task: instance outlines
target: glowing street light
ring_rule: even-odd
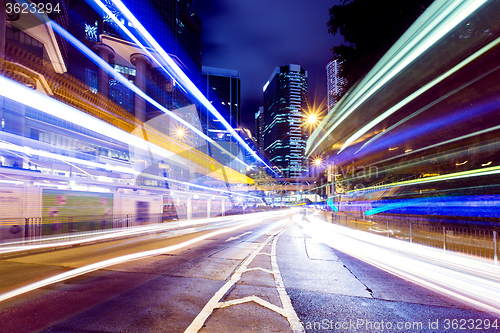
[[[309,112],[311,113],[306,114],[305,120],[305,124],[310,127],[313,127],[319,124],[319,119],[320,121],[318,114],[313,111]]]
[[[319,168],[320,167],[323,165],[323,160],[322,158],[318,156],[319,157],[316,157],[313,161],[314,166]]]
[[[186,129],[183,127],[178,127],[175,132],[175,135],[176,139],[181,140],[185,138],[186,134]]]
[[[321,156],[317,156],[311,160],[310,175],[311,176],[313,177],[318,176],[323,167],[323,162],[324,162]]]
[[[318,118],[316,114],[310,114],[307,118],[307,120],[306,120],[308,124],[313,125],[318,122]]]

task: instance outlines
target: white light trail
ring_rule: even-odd
[[[63,161],[67,163],[71,162],[92,167],[95,167],[117,172],[131,174],[137,176],[143,173],[130,168],[116,166],[106,165],[95,162],[74,158],[67,156],[48,152],[41,150],[36,150],[26,146],[20,146],[8,143],[4,143],[0,142],[0,149],[19,152],[29,155],[35,155]],[[152,178],[173,183],[184,184],[189,184],[189,186],[199,188],[205,190],[230,194],[241,197],[246,197],[254,199],[261,199],[258,197],[246,194],[229,191],[218,188],[214,188],[178,180],[170,178],[151,175],[147,174],[142,174],[146,177]],[[58,187],[62,185],[46,183],[35,183],[41,186],[49,186]],[[87,174],[89,173],[74,165],[72,165]],[[73,190],[77,188],[72,185]],[[13,182],[16,183],[22,184],[22,182]],[[83,190],[82,186],[79,190]]]
[[[1,76],[0,77],[0,95],[17,102],[77,125],[87,127],[98,133],[106,133],[107,136],[132,146],[148,151],[150,150],[155,153],[166,158],[175,155],[175,154],[124,131],[116,127],[49,97],[45,96],[16,82]]]
[[[483,130],[472,133],[452,139],[448,140],[435,144],[415,150],[414,150],[408,154],[413,154],[429,149],[448,144],[449,143],[456,142],[465,139],[473,137],[486,133],[493,131],[500,130],[500,125],[496,126]],[[379,162],[377,162],[381,164],[401,157],[405,155],[404,154],[402,155],[397,155],[397,156],[386,159]]]
[[[321,125],[311,136],[306,149],[308,156],[312,154],[334,129],[359,107],[363,103],[412,62],[437,42],[457,25],[486,2],[486,0],[436,0],[431,5],[403,35],[347,97],[345,105],[341,106],[339,118],[312,147],[311,140],[319,135],[320,129],[325,127]],[[368,130],[364,128],[352,136],[342,147],[341,151],[364,134]],[[407,98],[406,102],[411,101]]]
[[[18,83],[0,75],[0,95],[25,105],[72,123],[89,128],[99,133],[106,133],[107,136],[132,146],[148,151],[148,150],[165,158],[169,158],[175,154],[113,126],[94,117],[84,113],[49,97],[41,94]],[[34,149],[29,147],[0,142],[0,149],[4,149],[23,153],[29,155],[36,155],[59,160],[66,162],[106,169],[112,171],[136,175],[142,174],[130,168],[110,165],[94,162]],[[230,191],[220,189],[216,189],[195,184],[188,184],[191,186],[217,192],[231,193],[234,195],[255,198],[254,196],[244,194],[234,193]],[[185,182],[179,181],[163,177],[160,179],[172,182],[187,184]]]
[[[236,156],[233,155],[199,130],[190,123],[181,118],[171,111],[167,109],[141,90],[122,75],[101,58],[93,52],[86,46],[72,35],[53,21],[48,22],[54,31],[55,31],[77,48],[109,75],[118,81],[126,87],[144,99],[149,103],[177,121],[183,124],[205,140],[209,142],[241,163],[247,165]]]
[[[498,66],[478,76],[472,80],[461,86],[442,96],[423,107],[406,117],[396,123],[383,131],[377,134],[366,142],[357,150],[355,154],[362,150],[362,149],[382,136],[387,134],[394,129],[413,118],[444,100],[456,93],[466,88],[487,76],[500,69],[500,66]],[[388,149],[391,150],[391,148]]]
[[[314,217],[310,217],[311,224],[302,224],[304,233],[321,242],[386,271],[392,274],[474,306],[483,310],[500,313],[500,277],[497,267],[492,260],[476,258],[461,254],[407,242],[327,223]]]
[[[365,134],[371,129],[388,117],[424,93],[464,67],[500,43],[500,38],[498,38],[463,61],[442,75],[436,78],[405,98],[389,109],[364,126],[348,139],[338,153],[342,152],[346,148],[353,142]],[[435,101],[436,104],[439,100]]]
[[[40,288],[72,278],[111,266],[131,261],[145,258],[184,248],[209,238],[255,224],[262,223],[262,219],[251,219],[250,221],[231,227],[212,232],[181,243],[163,248],[126,255],[106,260],[75,269],[28,285],[5,293],[0,296],[0,302]],[[244,219],[249,217],[242,216],[238,219]]]
[[[99,163],[80,159],[48,152],[46,151],[33,149],[29,147],[25,146],[20,146],[13,144],[0,142],[0,149],[19,152],[23,153],[27,155],[35,155],[49,158],[59,160],[65,162],[70,162],[88,166],[93,167],[101,168],[107,170],[130,174],[139,175],[141,172],[135,171],[131,168],[126,168],[126,167],[106,165]],[[88,174],[88,173],[78,168],[83,172]]]
[[[137,19],[121,1],[117,0],[110,0],[129,22],[131,22],[135,29],[148,44],[152,48],[153,48],[165,63],[166,67],[162,66],[161,67],[169,76],[173,76],[178,83],[187,91],[199,101],[216,117],[239,143],[255,158],[266,166],[272,172],[276,174],[274,170],[263,161],[246,143],[240,136],[213,106],[194,84],[177,65],[165,51]],[[127,35],[131,35],[130,31],[120,22],[119,24],[121,28]],[[142,49],[151,54],[138,40],[134,36],[134,40],[138,45]],[[98,0],[94,0],[95,3],[104,10],[105,5]],[[119,21],[114,15],[109,16],[116,22]],[[214,141],[207,137],[210,142],[215,143]],[[151,57],[157,61],[156,58],[151,55]]]
[[[48,22],[48,23],[52,28],[55,31],[81,51],[109,75],[111,76],[136,94],[140,96],[152,105],[167,114],[174,119],[189,128],[194,132],[206,140],[211,141],[211,139],[202,132],[200,131],[190,123],[181,118],[171,111],[167,109],[149,96],[132,83],[120,73],[115,70],[114,68],[93,52],[75,37],[56,23],[52,21]]]
[[[232,221],[236,222],[243,219],[258,218],[265,213],[256,213],[234,216],[236,215],[190,220],[185,220],[174,222],[135,226],[124,228],[105,230],[97,233],[94,231],[88,234],[80,233],[72,235],[54,236],[48,236],[43,238],[44,244],[37,244],[41,239],[25,240],[17,242],[5,243],[0,247],[0,253],[9,253],[28,250],[37,250],[47,248],[51,248],[71,246],[77,244],[82,244],[115,239],[130,236],[138,236],[143,234],[160,232],[208,224]],[[282,214],[281,212],[274,212],[271,216]],[[82,236],[91,236],[87,238],[82,238]],[[268,213],[266,217],[270,217]]]

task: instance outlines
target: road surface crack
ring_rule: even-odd
[[[370,288],[357,277],[344,263],[343,267],[347,269],[353,276],[353,277],[361,283],[370,294],[371,297],[374,298],[372,289]]]

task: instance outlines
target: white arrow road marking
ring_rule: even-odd
[[[304,328],[292,305],[283,283],[276,259],[276,251],[277,239],[284,229],[276,234],[272,235],[257,248],[242,264],[235,272],[230,279],[208,302],[186,330],[184,333],[197,333],[203,326],[207,320],[212,314],[215,309],[227,307],[248,302],[254,302],[275,312],[281,315],[287,319],[294,333],[304,333]],[[254,295],[225,302],[221,302],[228,292],[240,279],[243,273],[253,270],[260,270],[274,275],[275,283],[283,308],[281,308],[262,299]],[[248,268],[249,265],[255,258],[258,254],[263,254],[271,256],[272,271],[262,268]],[[274,237],[271,253],[259,253]]]
[[[235,240],[240,238],[244,236],[245,235],[252,233],[253,232],[250,231],[246,232],[240,235],[235,237],[231,237],[224,242],[227,242],[233,240]]]
[[[277,306],[256,296],[250,296],[246,297],[229,301],[218,303],[217,308],[222,308],[253,301],[254,302],[260,305],[280,314],[285,317],[287,316],[286,312],[284,309]]]

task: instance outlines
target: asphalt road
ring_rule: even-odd
[[[297,221],[301,215],[264,215],[252,216],[252,224],[221,225],[207,230],[196,230],[186,235],[159,234],[34,254],[25,254],[0,260],[0,291],[2,295],[45,278],[70,272],[118,257],[155,250],[160,252],[130,261],[125,261],[44,286],[0,302],[0,332],[254,332],[436,332],[500,332],[500,328],[485,329],[487,319],[494,323],[495,315],[480,311],[396,277],[316,241],[305,235]],[[175,246],[192,242],[181,248]]]
[[[295,310],[307,332],[500,332],[500,327],[490,327],[495,321],[500,324],[500,316],[474,309],[465,304],[406,281],[318,242],[306,236],[298,224],[293,224],[281,236],[278,245],[278,262],[286,288]],[[487,330],[488,319],[490,324]]]

